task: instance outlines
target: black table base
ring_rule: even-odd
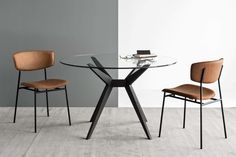
[[[103,110],[111,92],[113,87],[124,87],[126,90],[134,108],[137,115],[141,123],[146,135],[148,139],[152,139],[148,128],[146,124],[147,120],[136,95],[132,86],[132,83],[146,71],[150,65],[148,64],[142,66],[137,69],[133,69],[128,75],[125,79],[113,79],[109,74],[103,67],[99,61],[94,57],[91,57],[95,65],[91,64],[87,64],[93,72],[106,84],[104,89],[93,114],[90,120],[92,123],[88,133],[86,139],[90,139],[91,136],[95,128],[99,118]]]

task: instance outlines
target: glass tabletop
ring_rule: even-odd
[[[161,56],[157,55],[154,57],[148,57],[142,58],[135,57],[132,55],[122,55],[120,56],[116,54],[106,53],[108,54],[80,54],[63,58],[60,62],[65,65],[77,67],[86,68],[94,68],[115,69],[139,69],[143,67],[145,65],[149,65],[149,68],[153,68],[167,66],[171,65],[176,64],[176,60],[173,58],[165,56]],[[95,63],[97,62],[98,64]]]

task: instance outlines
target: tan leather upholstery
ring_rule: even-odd
[[[18,103],[18,96],[20,89],[34,91],[34,131],[36,134],[37,130],[37,93],[45,93],[46,98],[47,112],[47,116],[49,116],[48,92],[56,91],[60,90],[64,90],[65,92],[67,109],[68,113],[69,125],[71,125],[70,113],[69,109],[69,105],[67,93],[67,89],[66,84],[69,83],[65,80],[57,79],[47,79],[47,72],[46,68],[53,66],[55,61],[55,54],[53,51],[41,50],[36,50],[32,51],[25,51],[17,52],[13,54],[13,60],[15,64],[15,67],[18,71],[18,79],[15,105],[15,109],[13,122],[15,123],[16,118],[16,114]],[[35,81],[29,82],[21,82],[21,75],[22,71],[28,71],[41,70],[39,69],[43,69],[44,73],[44,80]]]
[[[163,92],[167,92],[173,94],[185,97],[192,99],[198,99],[199,101],[200,97],[200,87],[195,85],[189,84],[185,84],[172,88],[167,88],[162,90]],[[202,100],[206,100],[214,97],[215,96],[215,92],[212,90],[208,88],[203,87],[205,88],[203,88],[203,93]]]
[[[200,62],[192,64],[191,69],[191,80],[198,82],[202,81],[201,80],[201,77],[202,69],[206,68],[205,69],[204,77],[203,79],[203,83],[212,83],[218,80],[221,70],[221,68],[223,64],[223,59],[218,60],[212,61]]]
[[[165,103],[165,98],[168,97],[184,100],[184,107],[183,124],[183,128],[185,128],[186,106],[186,102],[190,102],[194,103],[199,104],[200,114],[200,149],[202,149],[202,136],[203,132],[202,119],[202,106],[221,101],[220,102],[221,104],[221,108],[223,123],[225,138],[227,138],[226,128],[224,115],[222,98],[220,84],[220,79],[221,73],[223,66],[223,59],[218,60],[210,61],[194,63],[191,66],[191,77],[192,81],[196,81],[200,85],[187,84],[183,84],[179,86],[172,88],[166,88],[162,90],[164,92],[162,108],[161,113],[160,125],[159,130],[159,137],[161,136],[161,132],[163,116]],[[203,85],[205,86],[205,83],[213,83],[215,82],[218,81],[219,97],[220,98],[215,98],[215,92],[209,88],[203,87]],[[209,100],[205,102],[204,100]]]
[[[13,59],[15,64],[15,68],[18,70],[23,71],[31,71],[38,70],[42,69],[47,68],[54,65],[55,61],[55,55],[54,51],[46,50],[35,50],[31,51],[23,51],[17,52],[13,54]],[[64,86],[68,83],[66,80],[56,79],[49,79],[45,80],[42,80],[30,82],[23,82],[20,84],[26,87],[36,89],[53,89],[58,88]]]
[[[50,67],[50,66],[54,65],[55,59],[55,54],[53,51],[41,50],[36,50],[32,51],[25,51],[17,52],[13,54],[13,58],[15,66],[15,67],[17,70],[26,71],[30,71],[37,70]]]
[[[218,80],[220,76],[221,70],[223,63],[223,59],[221,59],[219,60],[209,61],[194,63],[191,66],[191,78],[192,80],[197,82],[201,82],[201,80],[202,70],[205,68],[203,80],[203,83],[212,83]],[[185,97],[192,99],[200,99],[200,86],[195,85],[191,84],[185,84],[172,88],[167,88],[162,90],[163,92],[167,92],[173,94]],[[202,100],[205,100],[213,98],[215,96],[215,92],[209,88],[203,87]]]
[[[43,80],[31,82],[22,82],[21,84],[26,87],[36,89],[48,89],[48,90],[57,88],[65,86],[68,82],[69,81],[58,79],[46,79],[48,80]]]

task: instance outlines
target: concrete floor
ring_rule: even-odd
[[[199,109],[187,109],[186,122],[186,129],[182,129],[183,109],[166,108],[164,115],[162,137],[158,138],[159,123],[160,115],[160,108],[146,108],[144,111],[148,120],[148,126],[153,139],[147,140],[144,132],[133,109],[134,108],[105,108],[105,109],[90,140],[85,140],[86,135],[91,123],[88,122],[93,112],[94,108],[71,108],[72,126],[68,126],[68,121],[66,108],[50,108],[50,117],[46,117],[46,108],[38,108],[38,133],[33,133],[34,129],[33,122],[33,108],[18,108],[16,124],[12,123],[13,115],[13,108],[6,108],[2,107],[0,110],[0,156],[5,157],[88,157],[154,157],[158,156],[163,157],[196,157],[211,157],[236,156],[236,108],[226,108],[225,111],[226,124],[228,133],[228,139],[224,139],[224,136],[220,108],[203,108],[203,150],[199,149]]]

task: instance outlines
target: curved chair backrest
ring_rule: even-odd
[[[23,51],[17,52],[13,54],[13,58],[15,66],[16,69],[22,71],[30,71],[42,69],[47,68],[54,65],[55,61],[55,55],[54,51],[44,50],[35,50],[31,51]]]
[[[201,82],[201,77],[203,69],[205,69],[203,78],[202,83],[212,83],[218,80],[220,76],[222,67],[223,65],[223,58],[220,58],[222,59],[211,61],[207,61],[203,62],[193,63],[191,66],[191,80],[198,82]]]

